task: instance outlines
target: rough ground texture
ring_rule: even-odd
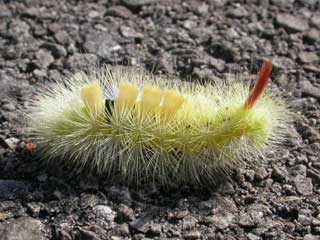
[[[81,239],[190,239],[295,239],[312,240],[319,239],[320,229],[320,22],[319,0],[272,0],[264,1],[198,0],[182,1],[162,0],[104,0],[88,1],[62,0],[58,1],[44,0],[0,0],[0,211],[0,240]],[[139,66],[156,72],[185,77],[212,79],[232,72],[255,73],[264,58],[272,58],[276,67],[272,75],[273,86],[287,95],[297,116],[290,128],[290,136],[281,148],[268,153],[266,164],[254,169],[243,169],[233,176],[234,181],[210,190],[199,190],[184,186],[176,190],[167,191],[147,185],[138,190],[125,187],[118,183],[111,183],[96,177],[70,177],[66,172],[45,170],[34,156],[26,151],[24,146],[29,140],[25,134],[25,124],[20,112],[41,85],[46,85],[71,71],[91,65],[110,64],[121,64]]]

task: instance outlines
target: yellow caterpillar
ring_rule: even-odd
[[[59,84],[45,92],[41,92],[29,111],[30,124],[40,152],[44,160],[60,165],[68,165],[80,170],[88,169],[100,175],[104,175],[108,178],[117,177],[130,184],[138,184],[151,181],[158,185],[189,184],[203,185],[214,183],[221,174],[238,167],[244,167],[259,161],[259,155],[268,147],[281,142],[287,127],[288,111],[285,102],[275,95],[264,91],[272,67],[271,62],[266,62],[260,71],[255,85],[251,90],[249,85],[242,82],[225,82],[221,84],[176,83],[131,69],[116,67],[106,67],[101,70],[86,74],[82,72],[76,74],[63,85]]]

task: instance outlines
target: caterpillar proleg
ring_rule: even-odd
[[[251,166],[261,160],[261,155],[269,148],[281,142],[286,131],[288,120],[288,111],[284,100],[270,91],[264,91],[272,68],[271,62],[266,62],[260,70],[255,84],[251,89],[250,84],[238,81],[223,81],[219,83],[196,83],[176,82],[129,68],[107,67],[88,73],[80,72],[75,74],[62,84],[57,84],[50,90],[39,93],[29,112],[31,132],[37,144],[41,157],[50,163],[54,163],[60,166],[68,165],[72,169],[89,169],[93,172],[107,178],[120,177],[123,181],[134,185],[150,181],[158,185],[185,184],[205,185],[216,182],[222,173],[227,173],[231,170],[240,167]]]

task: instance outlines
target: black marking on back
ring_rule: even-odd
[[[114,107],[114,100],[108,99],[106,99],[105,102],[105,107],[107,115],[111,117],[112,116],[112,112]]]

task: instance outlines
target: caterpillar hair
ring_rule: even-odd
[[[93,173],[110,179],[119,178],[125,183],[136,185],[151,181],[157,185],[168,186],[175,184],[188,184],[202,186],[215,183],[223,175],[227,175],[233,169],[253,166],[262,160],[263,153],[281,142],[285,136],[289,117],[289,113],[285,102],[282,98],[270,91],[264,91],[272,68],[271,62],[266,62],[262,67],[252,88],[249,83],[230,81],[203,84],[172,81],[130,68],[119,67],[107,67],[87,73],[80,71],[62,83],[57,83],[50,89],[40,91],[28,110],[28,116],[32,136],[37,145],[37,150],[42,158],[50,164],[80,171],[89,169]]]

